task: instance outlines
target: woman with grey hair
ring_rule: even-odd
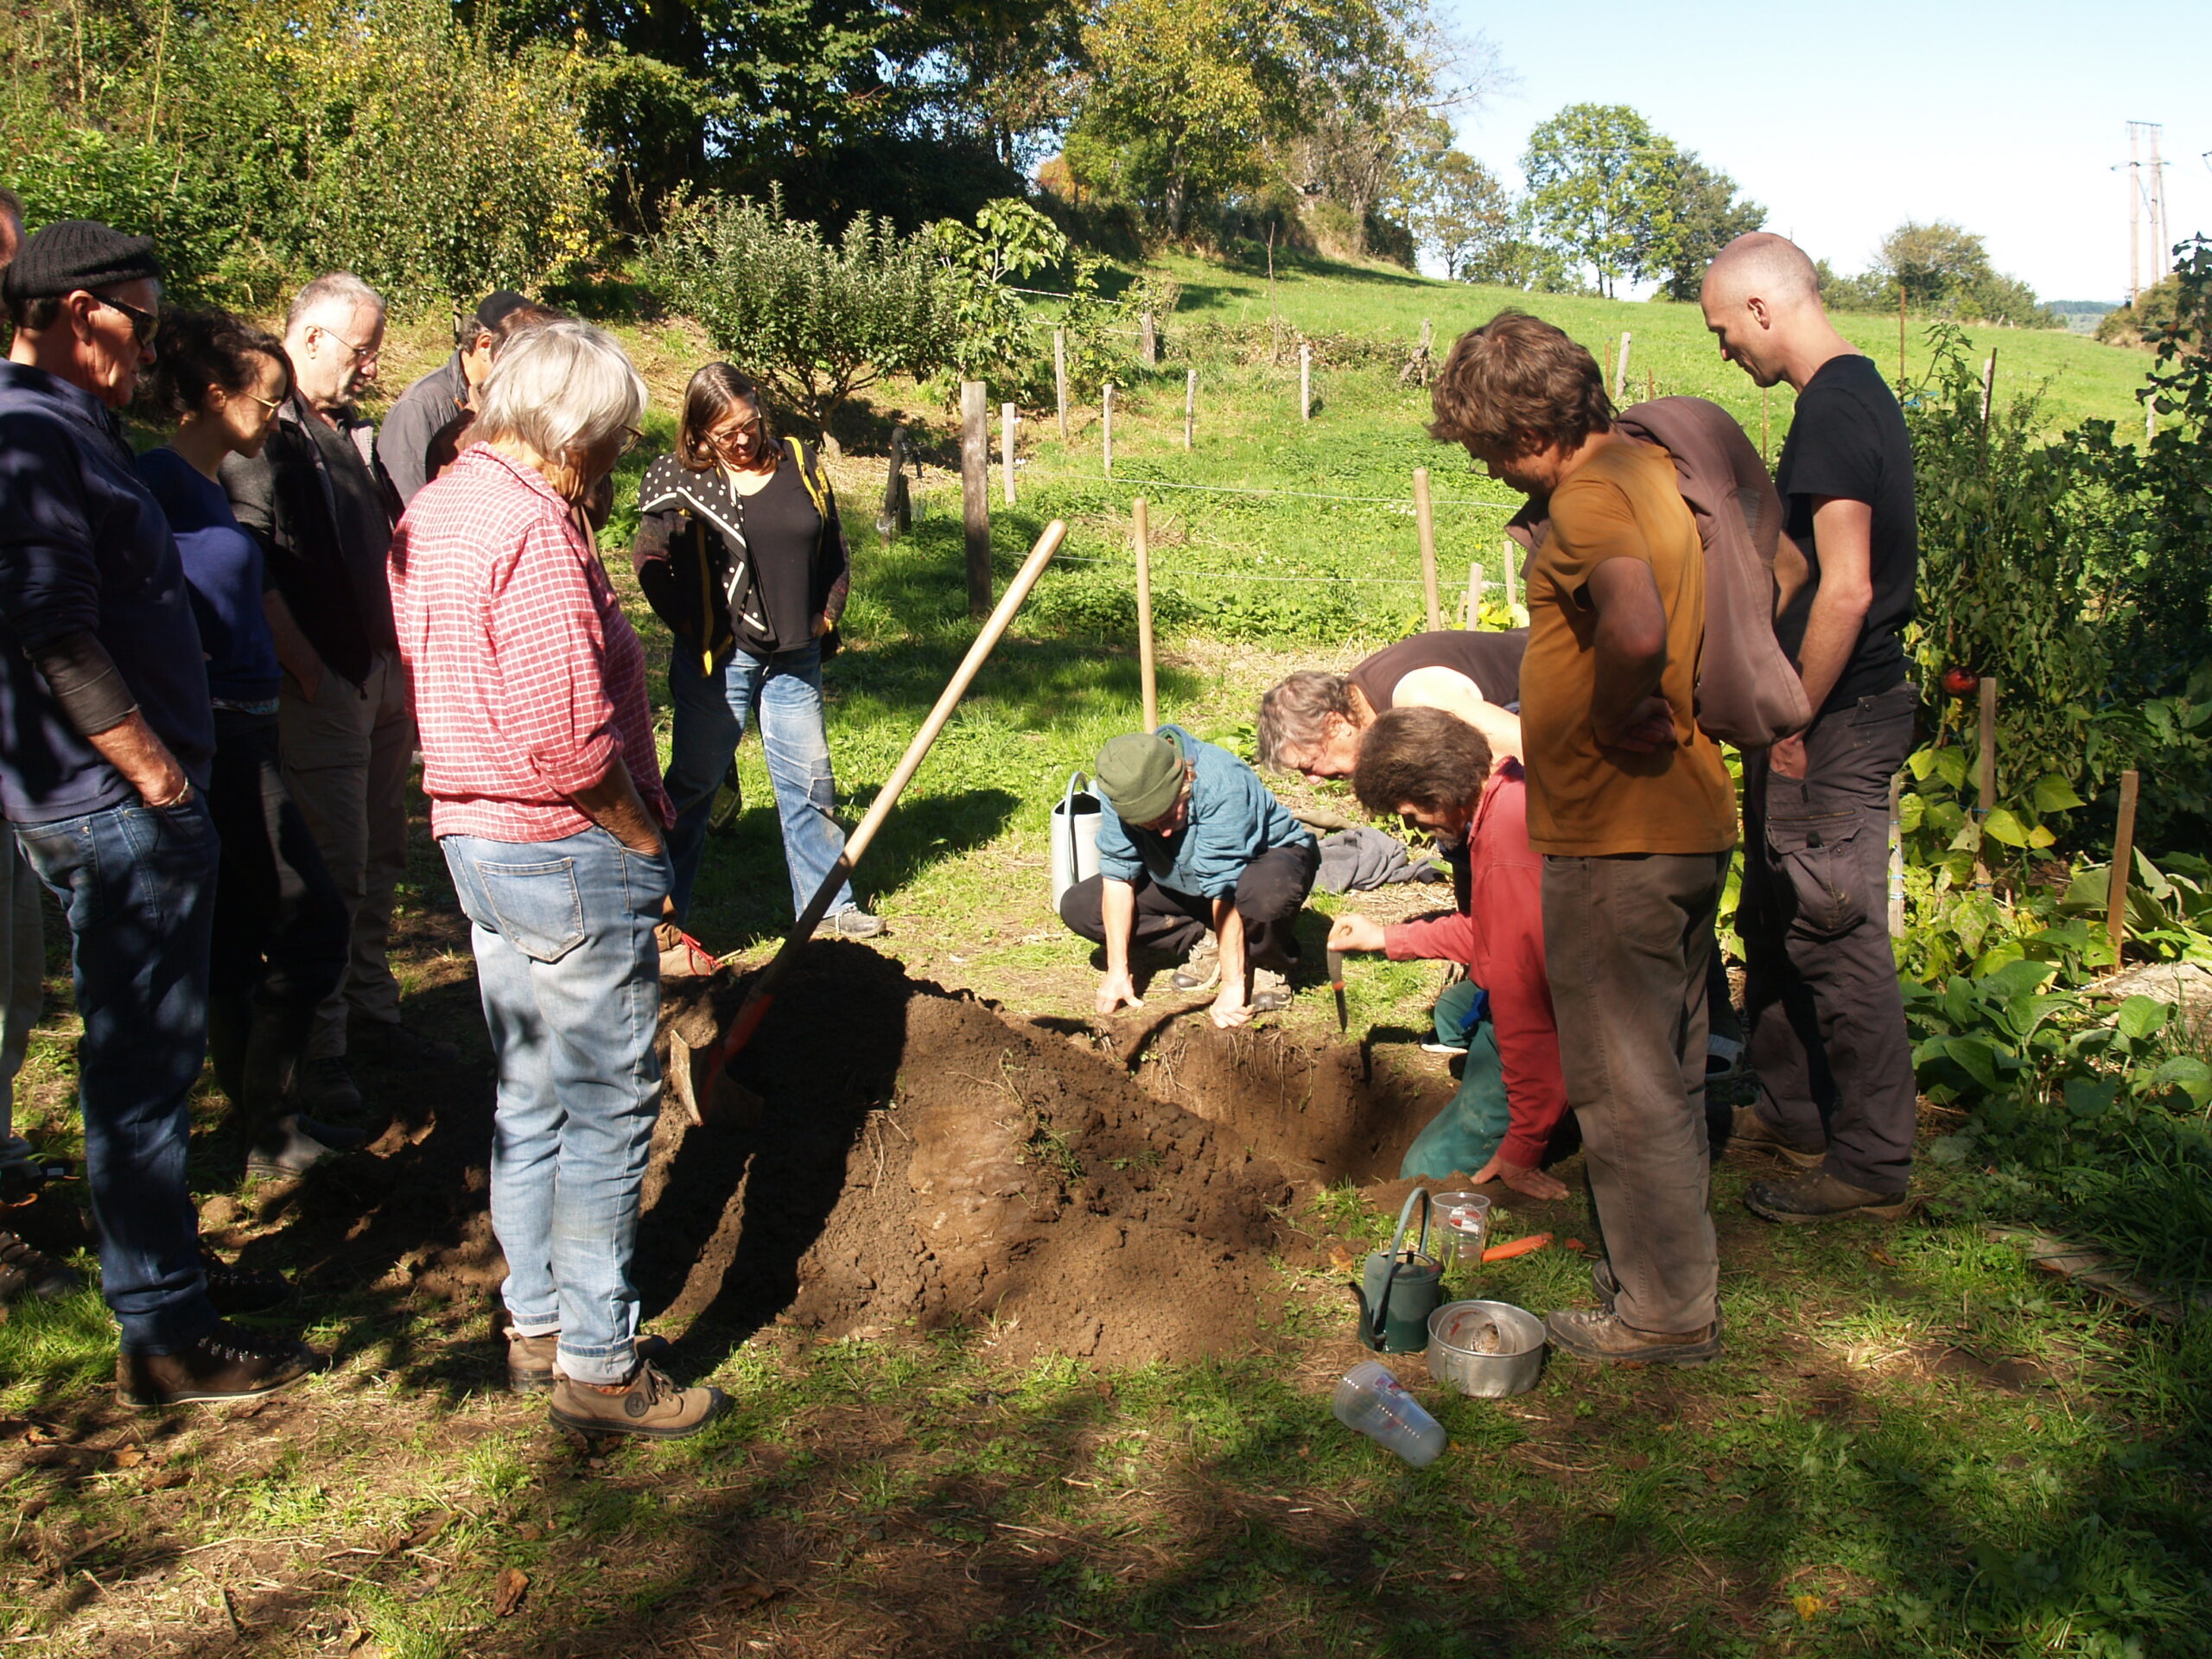
[[[400,651],[411,674],[432,825],[471,923],[481,998],[499,1069],[490,1190],[493,1227],[507,1258],[508,1378],[518,1392],[551,1388],[553,1421],[582,1432],[676,1438],[703,1428],[725,1402],[717,1389],[675,1388],[649,1361],[629,1271],[661,1078],[653,1044],[659,1007],[655,929],[671,888],[664,834],[672,816],[659,781],[642,649],[600,564],[582,503],[637,441],[646,389],[614,340],[596,327],[564,319],[515,339],[493,365],[469,448],[416,497],[391,547],[391,581]]]

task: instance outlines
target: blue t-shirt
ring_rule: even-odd
[[[219,702],[264,703],[278,696],[282,671],[264,607],[264,559],[261,546],[235,518],[224,486],[202,474],[173,450],[162,447],[138,456],[139,474],[167,516],[179,550],[206,659],[210,697]]]

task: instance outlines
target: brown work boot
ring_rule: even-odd
[[[1899,1219],[1910,1205],[1907,1191],[1885,1193],[1859,1187],[1824,1172],[1791,1181],[1754,1181],[1746,1191],[1745,1202],[1753,1213],[1774,1222],[1801,1224],[1849,1215],[1865,1215],[1885,1220]]]
[[[525,1335],[510,1327],[506,1332],[508,1387],[512,1392],[524,1395],[550,1390],[560,1375],[557,1369],[558,1330],[535,1336]],[[657,1363],[667,1354],[671,1346],[664,1337],[642,1332],[635,1338],[635,1353],[639,1360]]]
[[[262,1396],[295,1381],[319,1365],[321,1357],[297,1340],[252,1333],[223,1322],[190,1344],[167,1356],[123,1352],[118,1361],[118,1390],[124,1403],[138,1407],[160,1407],[200,1402],[220,1402]]]
[[[1804,1145],[1787,1139],[1778,1128],[1751,1106],[1739,1105],[1735,1108],[1728,1146],[1777,1157],[1803,1170],[1817,1169],[1826,1154],[1826,1141]]]
[[[629,1434],[658,1439],[683,1438],[704,1429],[728,1402],[721,1390],[709,1387],[679,1389],[652,1364],[641,1360],[625,1384],[603,1386],[583,1383],[556,1373],[550,1414],[556,1424],[587,1434]]]
[[[36,1249],[11,1231],[0,1231],[0,1307],[25,1294],[42,1300],[61,1297],[82,1287],[84,1278],[73,1269]]]
[[[1626,1325],[1611,1308],[1556,1311],[1546,1319],[1548,1338],[1554,1346],[1588,1361],[1632,1365],[1659,1363],[1681,1365],[1705,1364],[1720,1352],[1720,1323],[1718,1314],[1711,1324],[1696,1332],[1675,1334],[1642,1332]]]

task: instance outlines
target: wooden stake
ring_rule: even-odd
[[[1994,376],[1997,356],[1997,349],[1993,346],[1986,362],[1982,383],[1981,416],[1982,439],[1986,448],[1993,405]]]
[[[1103,470],[1105,475],[1110,476],[1113,461],[1112,416],[1114,385],[1107,382],[1103,388],[1102,415],[1102,439]]]
[[[1195,398],[1198,382],[1198,372],[1194,367],[1186,372],[1185,438],[1186,453],[1194,448]]]
[[[1068,386],[1065,346],[1065,329],[1057,327],[1054,330],[1054,358],[1057,408],[1059,433],[1063,444],[1070,438]]]
[[[1762,435],[1760,449],[1762,462],[1767,462],[1770,452],[1770,387],[1762,388]]]
[[[1624,330],[1620,340],[1616,380],[1615,401],[1625,400],[1627,389],[1632,334]]]
[[[1901,397],[1906,383],[1906,297],[1904,284],[1900,279],[1898,317],[1899,369],[1897,391]]]
[[[1997,804],[1995,731],[1999,682],[1993,677],[1983,676],[1980,682],[1977,782],[1980,810],[1986,816]]]
[[[1442,628],[1433,517],[1427,468],[1414,468],[1413,479],[1426,609],[1427,628],[1433,632]]]
[[[1147,366],[1156,365],[1159,359],[1157,332],[1154,314],[1149,309],[1141,314],[1140,329],[1140,359]]]
[[[1312,358],[1310,344],[1301,342],[1300,347],[1300,404],[1301,421],[1311,421],[1311,385]]]
[[[1009,506],[1016,505],[1016,450],[1017,405],[1010,402],[1002,404],[1001,410],[1001,449],[1004,504]]]
[[[1479,606],[1482,584],[1482,565],[1478,563],[1471,563],[1467,588],[1466,611],[1465,626],[1467,631],[1474,631],[1479,627]]]
[[[1138,497],[1134,503],[1134,535],[1142,710],[1146,732],[1156,732],[1159,719],[1150,576],[1147,502]]]
[[[987,387],[983,382],[963,381],[960,389],[962,416],[961,461],[965,568],[970,615],[983,616],[991,607],[991,551],[988,504],[988,441]]]
[[[1889,933],[1892,938],[1902,938],[1905,930],[1904,873],[1904,864],[1899,810],[1902,785],[1902,775],[1892,776],[1888,801],[1887,916]]]
[[[1510,617],[1517,608],[1519,605],[1518,587],[1518,563],[1522,550],[1509,537],[1505,541],[1502,565],[1505,600]]]
[[[2126,909],[2133,854],[2133,844],[2138,804],[2139,779],[2137,770],[2130,769],[2121,773],[2118,821],[2108,890],[2107,932],[2113,949],[2115,969],[2120,966],[2126,933]]]

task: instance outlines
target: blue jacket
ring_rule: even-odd
[[[1210,899],[1230,898],[1244,869],[1261,855],[1280,847],[1313,844],[1313,837],[1269,791],[1252,769],[1225,750],[1196,738],[1179,726],[1165,724],[1159,732],[1176,742],[1194,768],[1189,817],[1185,827],[1172,837],[1126,827],[1103,797],[1097,842],[1100,873],[1106,878],[1135,883],[1141,873],[1162,887]]]
[[[213,748],[213,719],[200,641],[177,547],[159,505],[141,480],[113,416],[89,393],[33,367],[0,360],[0,811],[19,824],[54,822],[138,801],[132,786],[79,734],[25,654],[75,632],[90,631],[111,656],[142,714],[195,785],[205,787]]]
[[[266,582],[261,543],[239,525],[223,486],[201,474],[174,450],[162,447],[138,456],[137,469],[170,524],[185,569],[194,617],[201,637],[211,696],[220,704],[273,702],[280,694],[282,670],[263,603]]]

